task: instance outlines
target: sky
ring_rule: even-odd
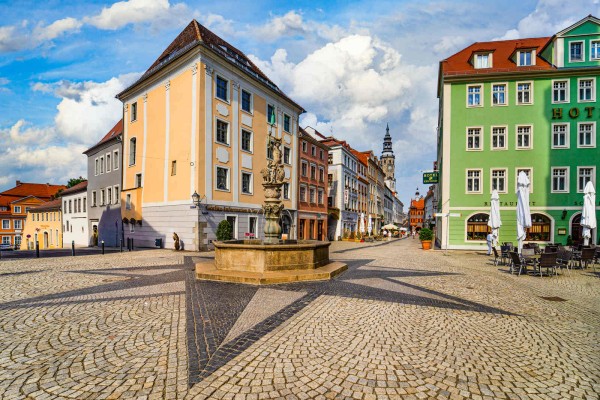
[[[14,186],[15,181],[65,183],[72,177],[86,176],[86,157],[81,153],[98,141],[121,118],[122,105],[114,96],[138,78],[193,18],[245,53],[287,94],[307,111],[300,119],[300,126],[311,126],[325,134],[346,140],[358,151],[371,150],[380,156],[387,123],[393,140],[398,195],[407,208],[417,186],[423,195],[427,189],[422,183],[422,171],[431,171],[436,155],[436,132],[438,117],[438,100],[436,96],[439,62],[474,42],[529,37],[549,36],[590,14],[600,17],[600,0],[470,0],[410,0],[248,1],[146,0],[112,1],[0,0],[0,187],[0,191]]]

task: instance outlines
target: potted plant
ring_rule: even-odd
[[[427,228],[422,228],[419,233],[419,237],[421,241],[423,249],[427,250],[431,249],[432,240],[433,236],[433,232],[431,229]]]
[[[222,241],[231,240],[232,238],[232,228],[230,223],[226,220],[222,220],[218,225],[216,234],[217,238],[217,240]]]

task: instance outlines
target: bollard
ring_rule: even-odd
[[[72,252],[72,256],[75,256],[75,244],[73,239],[71,248]]]
[[[101,242],[102,246],[102,255],[106,254],[105,253],[105,244],[104,240]]]
[[[36,254],[36,258],[39,258],[40,255],[39,250],[39,241],[36,241],[35,244]]]
[[[122,254],[123,250],[123,239],[120,239],[120,251]]]
[[[133,252],[134,248],[134,240],[135,239],[131,238],[131,249]]]
[[[130,238],[127,238],[127,250],[130,251],[131,251],[131,249]]]

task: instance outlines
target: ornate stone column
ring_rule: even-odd
[[[265,196],[265,201],[263,207],[264,214],[266,220],[264,230],[265,238],[264,242],[268,244],[274,244],[279,243],[279,237],[282,230],[279,224],[280,214],[284,207],[281,198],[281,189],[285,175],[282,162],[281,139],[269,135],[269,146],[273,155],[273,159],[268,161],[267,167],[261,171],[263,178],[263,185]]]

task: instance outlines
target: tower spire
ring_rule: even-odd
[[[382,157],[389,156],[393,156],[393,148],[392,140],[391,136],[389,132],[389,124],[390,123],[386,124],[386,133],[384,139]]]

